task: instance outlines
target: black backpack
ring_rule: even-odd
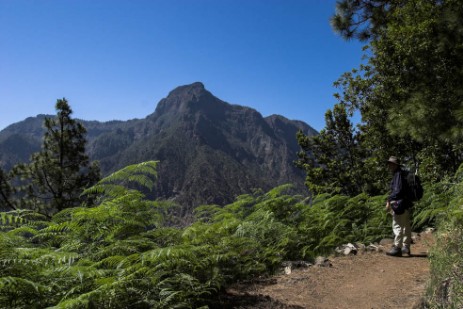
[[[408,172],[406,172],[407,192],[407,197],[410,201],[414,202],[418,201],[423,197],[424,191],[419,176],[414,173]]]

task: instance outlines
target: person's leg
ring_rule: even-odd
[[[410,211],[408,208],[401,216],[401,225],[403,229],[403,245],[408,247],[409,248],[410,248],[411,240],[411,220]]]
[[[410,248],[411,242],[411,211],[407,209],[404,214],[403,214],[401,219],[403,220],[402,224],[403,228],[403,246],[401,250],[402,254],[410,256],[411,254]]]
[[[403,231],[402,216],[404,215],[398,215],[394,213],[392,215],[393,218],[392,223],[393,232],[395,236],[394,239],[394,246],[398,248],[402,248],[403,242]]]
[[[400,216],[393,213],[392,215],[393,217],[392,224],[393,232],[395,236],[394,239],[394,245],[391,249],[390,251],[386,252],[387,255],[394,256],[402,256],[402,252],[401,250],[403,243],[403,229],[401,225],[400,224]]]

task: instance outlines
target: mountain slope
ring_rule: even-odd
[[[303,173],[291,164],[296,158],[296,153],[299,149],[295,136],[299,129],[310,135],[316,134],[315,130],[303,122],[289,120],[281,116],[275,115],[264,118],[255,109],[227,103],[215,97],[199,83],[177,87],[157,104],[155,112],[144,119],[137,119],[126,121],[113,121],[104,123],[93,121],[82,121],[87,130],[88,145],[87,150],[92,160],[99,160],[104,175],[130,164],[151,160],[160,160],[159,171],[159,180],[152,197],[174,199],[184,206],[185,213],[189,213],[192,207],[206,203],[224,204],[230,202],[238,195],[249,193],[258,188],[266,190],[284,183],[293,183],[299,192],[305,192]],[[15,162],[24,162],[30,153],[39,149],[42,132],[43,114],[8,127],[0,133],[0,151],[1,165],[9,169]],[[22,142],[21,151],[5,147],[15,141]]]

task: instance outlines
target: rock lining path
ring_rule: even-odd
[[[267,308],[342,309],[359,309],[420,308],[429,277],[429,262],[427,254],[433,239],[431,234],[423,233],[412,247],[412,257],[390,257],[383,253],[371,252],[359,253],[355,255],[329,258],[333,267],[314,267],[295,269],[289,274],[283,274],[257,282],[237,285],[228,290],[229,303],[222,308],[259,309]],[[383,249],[388,250],[389,246]]]

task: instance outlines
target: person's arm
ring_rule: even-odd
[[[400,171],[399,171],[394,174],[394,175],[392,183],[392,191],[388,198],[389,203],[390,201],[402,199],[402,193],[401,195],[402,187],[402,179]]]

